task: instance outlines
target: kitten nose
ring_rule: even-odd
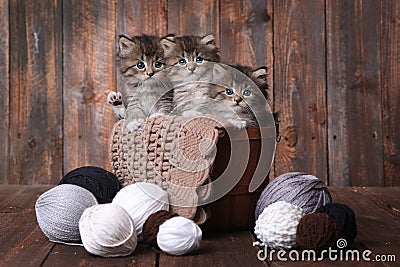
[[[188,70],[192,72],[196,69],[196,67],[194,63],[188,63]]]
[[[234,98],[234,101],[238,104],[243,100],[239,97],[235,97],[237,98]]]
[[[147,72],[147,74],[150,78],[151,77],[154,75],[154,72]]]

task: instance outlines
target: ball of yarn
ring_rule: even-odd
[[[260,215],[256,222],[255,231],[254,231],[257,237],[263,244],[272,248],[281,249],[290,249],[296,245],[296,231],[300,220],[304,214],[301,208],[284,201],[278,201],[266,207]]]
[[[334,203],[318,208],[315,213],[324,213],[329,215],[338,225],[340,230],[339,237],[344,238],[347,242],[347,246],[350,246],[353,242],[357,234],[357,230],[355,214],[353,210],[348,206],[344,204]]]
[[[154,213],[148,217],[143,226],[142,234],[143,240],[144,242],[149,244],[153,246],[157,246],[157,235],[159,230],[159,226],[169,219],[178,216],[178,215],[179,214],[164,210],[161,210]]]
[[[266,206],[278,201],[285,201],[299,207],[301,207],[306,214],[315,212],[316,209],[320,207],[331,203],[331,196],[327,188],[322,181],[315,177],[315,176],[299,172],[289,173],[283,174],[277,177],[268,184],[262,193],[257,203],[255,214],[256,220]]]
[[[112,257],[125,256],[133,253],[137,245],[137,237],[133,222],[129,214],[121,207],[118,205],[109,203],[107,204],[100,204],[86,209],[82,215],[79,222],[79,228],[83,245],[88,252],[95,255],[105,257]]]
[[[66,174],[58,184],[72,184],[80,186],[84,188],[93,193],[97,200],[101,204],[106,203],[110,203],[114,197],[121,188],[117,177],[112,173],[105,170],[101,168],[92,166],[85,166],[73,170]]]
[[[142,236],[142,231],[143,225],[147,218],[152,214],[160,210],[168,210],[169,208],[168,193],[160,187],[154,184],[142,182],[132,184],[121,189],[114,198],[112,202],[119,205],[125,209],[129,214],[133,220],[137,233],[139,240]]]
[[[64,185],[59,185],[47,191],[40,196],[36,202],[35,207],[37,220],[40,227],[44,234],[48,237],[50,241],[66,244],[80,243],[79,220],[85,209],[97,204],[96,199],[92,193],[81,187],[75,185],[63,184]]]
[[[157,236],[157,244],[160,249],[165,252],[172,255],[183,255],[199,249],[202,236],[202,232],[198,225],[193,222],[193,221],[181,216],[177,216],[167,220],[159,226],[159,230]]]
[[[334,246],[339,237],[339,228],[336,222],[331,219],[327,214],[319,213],[315,213],[313,214],[308,214],[302,217],[297,227],[296,240],[297,244],[302,248],[317,251],[321,251],[330,247]]]

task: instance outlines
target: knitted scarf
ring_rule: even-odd
[[[188,119],[177,116],[164,116],[155,118],[149,118],[143,125],[133,132],[127,131],[125,119],[115,123],[111,135],[109,149],[112,171],[117,177],[122,187],[138,182],[155,183],[168,192],[171,211],[190,219],[199,224],[204,223],[208,217],[208,212],[201,207],[197,207],[199,201],[207,198],[211,194],[210,178],[210,174],[216,154],[216,144],[218,139],[220,124],[211,119],[203,117]]]

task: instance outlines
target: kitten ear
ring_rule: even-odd
[[[175,36],[172,34],[170,34],[162,38],[160,42],[164,51],[165,56],[167,57],[171,55],[174,50],[176,45],[175,40]]]
[[[266,78],[267,80],[267,67],[261,67],[255,70],[251,73],[251,78],[258,81],[261,84],[265,84],[267,83]]]
[[[214,63],[213,70],[213,77],[216,78],[220,78],[226,71],[223,66],[220,66],[222,65],[216,63],[215,65]]]
[[[215,49],[216,48],[215,39],[214,35],[210,34],[205,36],[200,40],[200,44],[201,43],[206,46],[212,49]]]
[[[129,54],[137,45],[134,41],[124,36],[121,36],[118,41],[119,50],[119,54],[122,56]]]

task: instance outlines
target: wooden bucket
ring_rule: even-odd
[[[247,128],[247,135],[233,133],[231,136],[225,135],[219,139],[217,146],[217,153],[213,169],[211,173],[211,179],[214,181],[220,177],[227,167],[231,157],[231,146],[243,145],[243,142],[248,142],[249,154],[247,165],[241,178],[237,184],[224,196],[216,201],[206,205],[211,211],[211,215],[209,219],[203,226],[205,230],[253,229],[255,224],[255,207],[262,191],[269,182],[269,170],[274,157],[276,141],[276,134],[274,126]],[[254,192],[249,192],[249,186],[255,174],[257,166],[261,163],[263,159],[263,165],[268,167],[260,170],[261,174],[257,172],[260,176],[261,184]],[[247,158],[235,157],[230,160],[245,160]],[[261,151],[263,151],[262,157],[260,160]]]

